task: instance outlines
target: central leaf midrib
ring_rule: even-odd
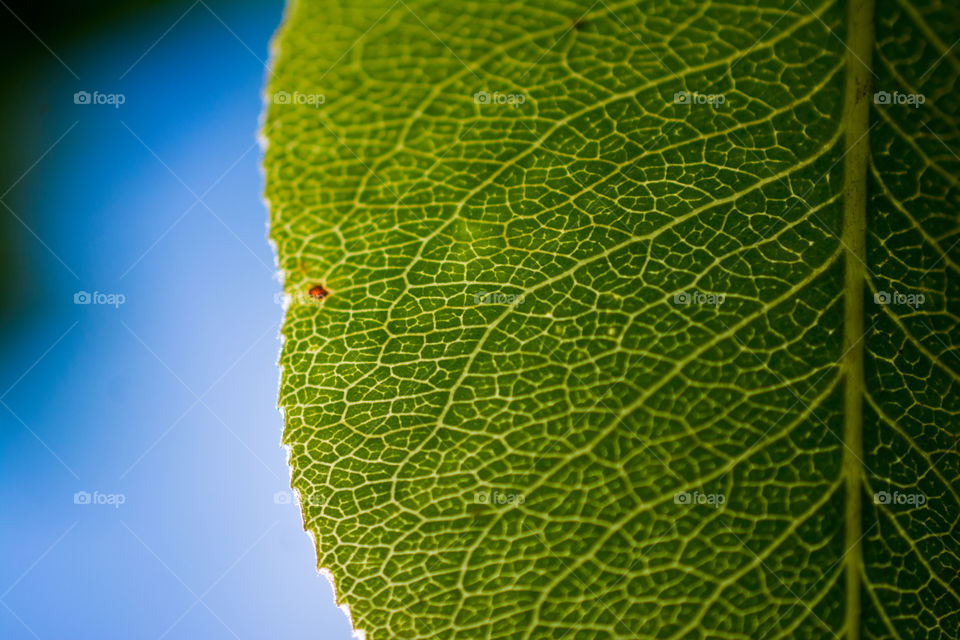
[[[864,294],[866,271],[866,185],[869,156],[869,99],[872,94],[871,81],[871,65],[874,40],[874,0],[850,0],[847,10],[846,75],[843,112],[843,125],[845,129],[842,242],[845,250],[844,287],[844,329],[841,365],[844,377],[844,414],[842,471],[845,483],[845,514],[844,561],[846,586],[844,634],[848,640],[859,640],[860,632],[862,549],[863,400],[864,394],[864,350],[862,341],[865,323]]]

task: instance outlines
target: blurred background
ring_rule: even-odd
[[[282,18],[283,1],[19,2],[1,0],[5,92],[0,99],[3,150],[0,173],[0,638],[79,639],[140,638],[350,638],[349,621],[334,605],[331,587],[315,570],[315,554],[290,493],[277,396],[281,288],[267,238],[258,130],[269,40]]]

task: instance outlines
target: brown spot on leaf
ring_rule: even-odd
[[[321,285],[314,285],[308,292],[310,296],[316,299],[321,300],[328,296],[329,292]]]

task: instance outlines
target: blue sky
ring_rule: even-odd
[[[18,251],[24,291],[20,318],[0,339],[0,548],[0,637],[5,639],[254,638],[350,638],[349,622],[333,602],[330,586],[314,569],[315,556],[295,505],[285,503],[289,479],[277,401],[280,308],[273,252],[267,241],[257,131],[269,39],[282,17],[282,1],[255,3],[194,3],[153,9],[55,49],[20,90],[25,98],[8,120],[9,156],[23,178],[3,187]],[[122,95],[123,104],[74,104],[75,92]],[[74,304],[83,291],[96,298],[89,304]]]

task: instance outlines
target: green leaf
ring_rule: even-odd
[[[276,42],[265,134],[271,228],[290,301],[285,322],[280,402],[306,529],[315,535],[319,566],[333,575],[339,600],[368,639],[844,638],[955,639],[960,637],[960,454],[960,266],[958,97],[960,10],[941,0],[766,1],[758,3],[633,0],[563,1],[295,0]]]

